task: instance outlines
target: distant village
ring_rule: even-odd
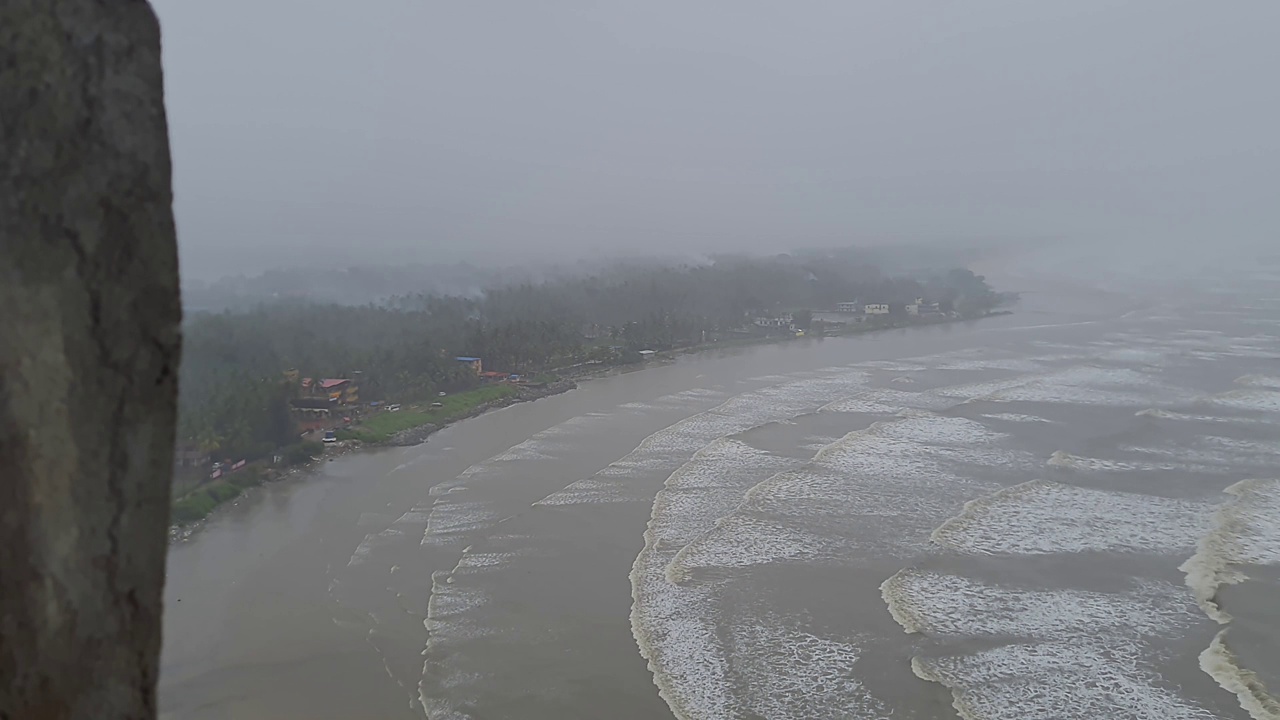
[[[822,312],[799,311],[776,314],[754,314],[752,321],[756,334],[767,334],[782,331],[793,333],[799,336],[809,335],[829,336],[842,334],[853,327],[864,325],[878,326],[914,320],[941,320],[958,318],[959,314],[952,308],[950,303],[928,302],[923,298],[917,298],[911,303],[864,303],[857,300],[837,303],[835,310]]]
[[[826,311],[799,310],[779,313],[748,312],[741,327],[702,333],[701,343],[772,337],[817,337],[836,336],[864,329],[957,319],[960,315],[949,302],[932,302],[917,297],[914,302],[902,304],[853,300],[838,303],[834,309]],[[400,405],[386,400],[361,401],[361,392],[366,380],[362,371],[351,371],[347,377],[304,377],[295,369],[283,373],[293,391],[289,400],[290,419],[302,441],[329,443],[333,441],[337,430],[350,427],[373,414],[399,411]],[[657,354],[658,350],[605,344],[609,332],[596,324],[582,327],[583,338],[596,344],[587,351],[583,360],[560,371],[590,370],[592,366],[603,366],[648,360]],[[204,468],[203,477],[214,479],[243,468],[246,460],[227,459],[220,461],[187,443],[177,448],[174,470],[190,474]],[[503,383],[535,387],[540,385],[521,375],[485,368],[483,357],[458,356],[453,359],[474,378],[467,386]],[[282,462],[281,455],[275,455],[274,463]],[[431,402],[431,406],[439,407],[441,402]]]

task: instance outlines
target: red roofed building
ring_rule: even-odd
[[[331,378],[321,379],[303,378],[300,383],[301,395],[305,398],[321,398],[340,404],[354,404],[359,402],[358,383],[348,378]]]

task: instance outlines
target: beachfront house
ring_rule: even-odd
[[[482,362],[481,358],[468,356],[459,356],[454,359],[460,363],[468,367],[479,377],[483,371]]]
[[[927,302],[922,298],[916,298],[915,302],[906,306],[906,310],[908,314],[915,316],[936,314],[940,311],[940,307],[938,303],[931,303]]]
[[[348,405],[359,403],[359,383],[349,378],[337,378],[315,379],[307,377],[299,379],[299,395],[303,398],[317,398],[337,404]]]
[[[290,414],[300,432],[309,432],[317,429],[331,427],[333,423],[333,408],[337,403],[324,398],[313,398],[295,398],[290,400]]]
[[[881,303],[879,304],[868,304],[864,306],[864,312],[868,315],[888,315],[890,311],[889,305]]]
[[[319,395],[333,402],[344,405],[358,404],[359,400],[358,385],[349,378],[329,378],[318,381]]]
[[[837,312],[844,313],[856,313],[860,312],[861,307],[858,301],[850,301],[848,302],[838,302],[836,308]]]
[[[756,326],[764,328],[790,328],[794,319],[791,314],[784,314],[776,317],[764,316],[756,317],[753,322]]]

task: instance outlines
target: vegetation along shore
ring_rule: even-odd
[[[671,353],[862,332],[986,316],[1013,299],[992,289],[982,277],[962,268],[897,268],[894,274],[882,270],[856,249],[766,257],[721,257],[699,264],[623,261],[585,273],[563,273],[539,280],[499,285],[472,295],[400,294],[362,305],[320,304],[301,298],[274,298],[234,310],[191,312],[186,322],[173,517],[179,525],[194,523],[251,486],[300,472],[322,457],[366,445],[415,445],[445,425],[499,407],[572,389],[573,378],[626,366]]]

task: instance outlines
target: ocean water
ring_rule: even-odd
[[[582,390],[450,428],[425,446],[335,464],[335,500],[318,500],[314,549],[277,551],[279,571],[313,587],[303,602],[318,618],[280,627],[238,619],[264,636],[308,638],[314,652],[277,663],[306,663],[329,681],[270,689],[168,648],[161,707],[172,717],[351,717],[339,694],[353,694],[383,718],[684,718],[1280,719],[1280,342],[1280,284],[1265,276],[1254,289],[1105,299],[1028,296],[1020,314],[976,324],[683,359],[668,366],[585,384]],[[195,648],[213,647],[227,668],[260,662],[265,642],[217,642],[178,625]],[[241,575],[244,614],[270,602],[270,580]],[[182,552],[217,563],[216,531]]]

